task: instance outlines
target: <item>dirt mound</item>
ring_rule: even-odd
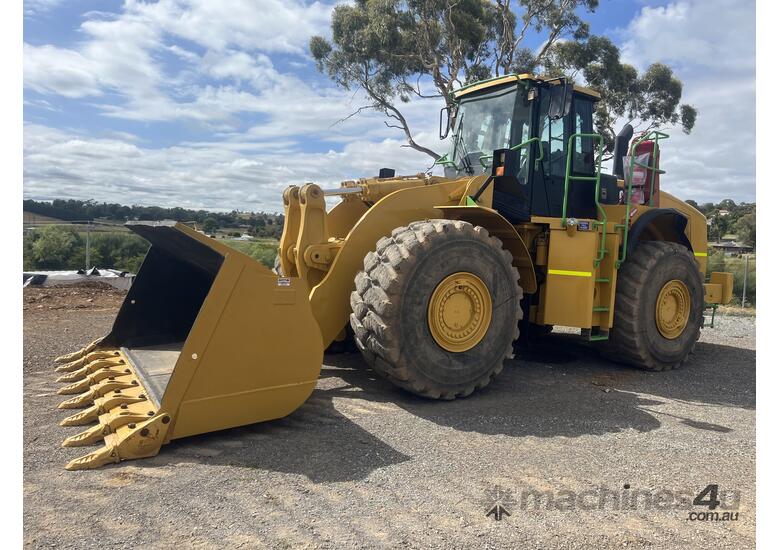
[[[42,310],[69,309],[99,309],[118,308],[124,299],[126,291],[117,289],[105,283],[96,281],[86,281],[74,284],[63,284],[45,287],[27,287],[23,289],[23,310],[30,313]]]

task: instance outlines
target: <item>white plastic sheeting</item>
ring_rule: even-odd
[[[93,268],[87,271],[83,270],[61,271],[32,271],[23,273],[23,286],[49,286],[65,284],[75,284],[85,282],[102,282],[122,290],[129,290],[135,276],[134,274],[111,269],[103,269]]]

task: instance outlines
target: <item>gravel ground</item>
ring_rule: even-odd
[[[606,362],[570,334],[555,332],[512,362],[489,388],[465,400],[435,403],[410,396],[366,372],[359,354],[326,356],[318,388],[305,405],[286,419],[171,442],[157,457],[83,472],[65,472],[63,464],[86,450],[59,448],[61,440],[80,428],[61,429],[52,357],[75,349],[108,331],[120,299],[97,299],[83,307],[38,307],[39,301],[24,311],[24,537],[27,546],[67,548],[117,547],[322,548],[442,547],[453,548],[712,547],[753,548],[755,533],[755,322],[751,317],[722,316],[704,333],[691,362],[678,372],[648,373]],[[670,508],[661,491],[668,489],[689,501],[708,484],[718,484],[721,491],[740,491],[737,521],[689,521],[690,509]],[[485,515],[493,503],[496,486],[510,515],[499,521]],[[549,506],[528,501],[529,491],[539,491]]]

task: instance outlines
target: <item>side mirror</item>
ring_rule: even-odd
[[[573,95],[573,86],[565,79],[561,79],[561,84],[550,87],[550,97],[548,113],[548,117],[552,120],[559,119],[568,115],[571,107]]]
[[[439,131],[439,135],[440,139],[445,139],[449,133],[450,129],[450,125],[452,113],[449,105],[442,108],[440,112]]]

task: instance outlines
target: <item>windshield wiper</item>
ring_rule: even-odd
[[[473,175],[473,169],[468,158],[468,152],[466,148],[465,143],[462,137],[463,117],[461,117],[458,126],[453,135],[454,147],[453,160],[457,159],[459,147],[462,151],[463,156],[458,165],[455,166],[457,171],[465,170],[468,174]]]
[[[462,166],[461,168],[465,170],[469,175],[474,175],[473,167],[469,159],[469,155],[464,141],[462,135],[459,130],[458,137],[456,142],[456,146],[460,145],[463,155],[461,162]],[[462,120],[461,123],[462,126]]]

